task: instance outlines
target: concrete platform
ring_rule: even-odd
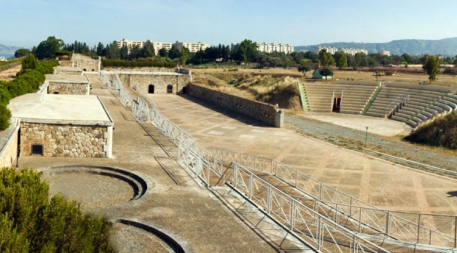
[[[69,75],[51,74],[46,74],[45,77],[46,77],[46,81],[50,82],[69,83],[76,84],[78,83],[85,84],[89,83],[89,81],[86,76],[82,75]]]
[[[364,201],[383,209],[441,214],[457,214],[457,199],[450,194],[457,189],[457,180],[442,177],[414,170],[327,143],[314,139],[302,136],[291,130],[270,127],[232,112],[221,109],[186,96],[149,95],[149,99],[157,105],[161,113],[180,127],[196,138],[200,145],[208,149],[215,148],[250,154],[267,158],[274,158],[309,175],[314,178],[354,196]],[[381,123],[376,119],[372,121],[368,117],[361,127],[369,124],[374,127]],[[396,133],[392,130],[381,130],[380,133]],[[399,132],[403,128],[399,127],[392,127]]]
[[[321,113],[310,112],[306,113],[299,113],[300,116],[321,121],[345,127],[362,131],[366,131],[366,130],[370,133],[379,135],[384,136],[407,135],[411,132],[412,128],[405,123],[387,119],[383,118],[367,116],[363,115],[347,114],[335,113]]]

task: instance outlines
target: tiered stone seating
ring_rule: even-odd
[[[362,85],[346,85],[332,84],[330,85],[326,84],[303,84],[306,90],[310,111],[321,112],[331,112],[333,103],[332,98],[334,92],[335,96],[342,97],[340,107],[340,112],[345,113],[349,113],[360,114],[368,101],[376,89],[376,86]]]
[[[412,127],[417,127],[422,122],[433,118],[435,115],[454,110],[457,106],[457,97],[448,96],[443,92],[426,90],[402,88],[390,87],[384,87],[378,95],[375,101],[374,101],[367,114],[373,116],[382,117],[391,116],[392,119],[406,123]],[[392,102],[401,95],[409,95],[410,97],[409,101],[397,111],[392,113],[391,115],[387,115],[389,112],[397,104],[391,105]]]

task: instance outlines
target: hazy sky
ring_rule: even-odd
[[[124,38],[135,40],[150,40],[160,42],[173,42],[177,40],[192,42],[205,42],[211,44],[228,44],[246,39],[261,42],[288,43],[294,46],[336,42],[387,42],[400,39],[438,39],[457,37],[457,23],[456,19],[457,1],[453,0],[432,1],[428,0],[382,0],[337,0],[317,1],[293,0],[151,0],[0,0],[0,44],[31,47],[51,36],[62,39],[67,43],[71,43],[75,40],[85,42],[92,46],[100,41],[105,44]]]

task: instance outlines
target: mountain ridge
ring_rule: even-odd
[[[19,48],[24,48],[22,47],[11,46],[0,44],[0,54],[14,54],[16,50],[21,49]]]
[[[295,46],[295,51],[300,51],[305,50],[314,51],[317,46],[324,46],[340,48],[347,48],[364,49],[368,50],[368,53],[377,53],[381,50],[388,50],[391,54],[400,55],[406,53],[411,55],[434,54],[439,54],[447,56],[455,56],[457,53],[457,36],[452,38],[448,38],[437,40],[425,40],[413,39],[395,40],[383,43],[367,43],[345,42],[322,43],[317,45],[299,46]]]

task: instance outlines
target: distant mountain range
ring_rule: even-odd
[[[21,47],[9,46],[0,44],[0,54],[14,54],[16,50],[17,50],[23,47]]]
[[[368,53],[377,53],[381,50],[388,50],[391,54],[400,55],[406,53],[411,55],[434,54],[434,55],[439,54],[446,56],[457,56],[457,37],[454,38],[449,38],[438,40],[417,40],[413,39],[401,40],[396,40],[385,43],[364,43],[346,42],[324,43],[318,45],[302,46],[296,46],[294,51],[300,51],[305,50],[314,51],[317,46],[323,46],[341,48],[347,48],[364,49],[368,50]]]

